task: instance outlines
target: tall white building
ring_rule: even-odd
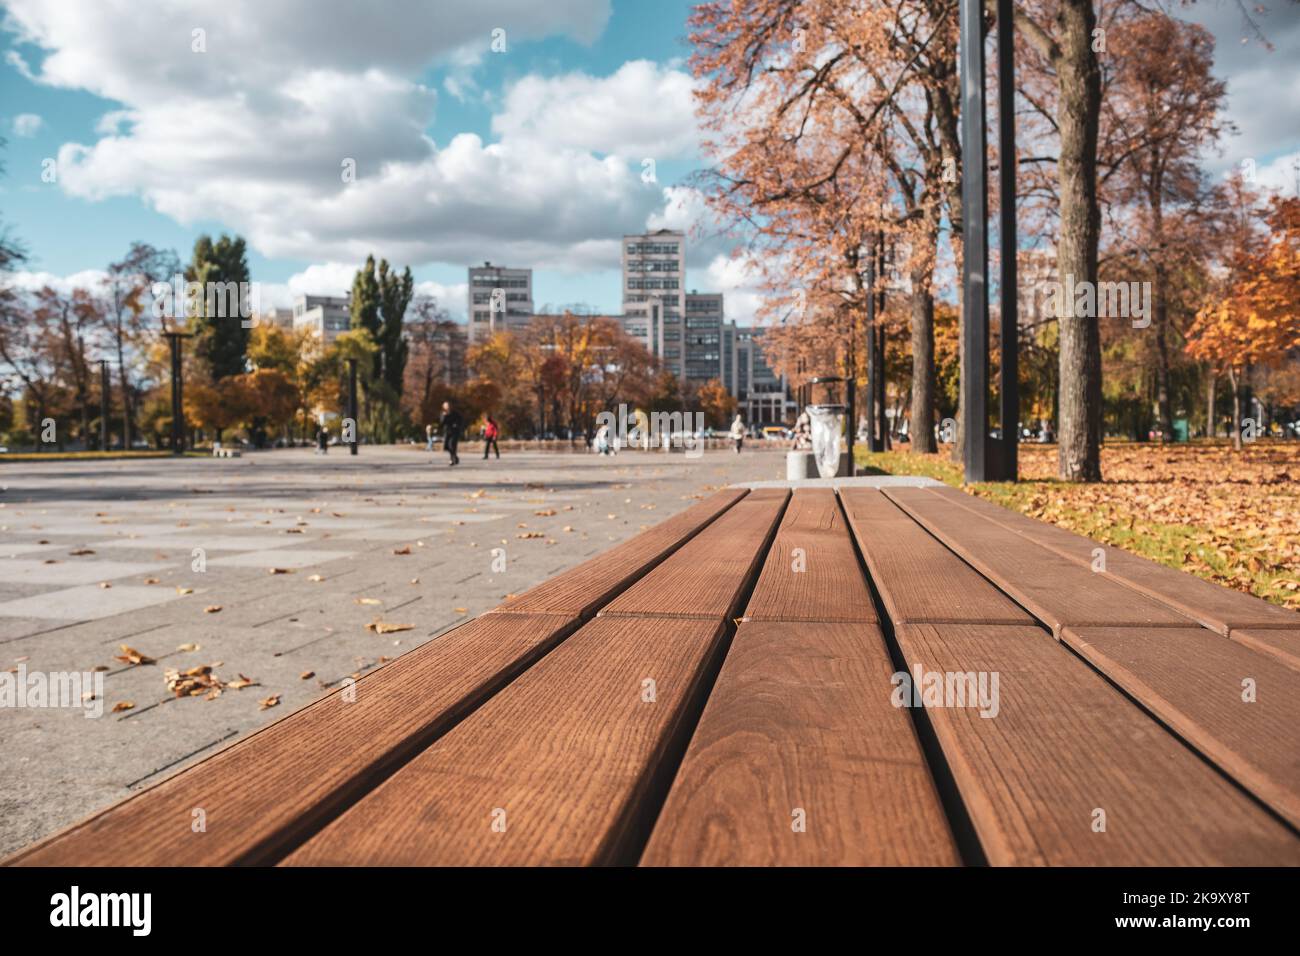
[[[684,321],[686,309],[685,276],[685,234],[680,231],[664,229],[640,235],[624,235],[622,244],[623,312],[628,333],[641,339],[652,353],[661,359],[664,366],[680,378],[685,378]]]
[[[483,266],[470,267],[468,271],[468,344],[473,345],[483,342],[496,331],[520,328],[527,325],[534,311],[531,268],[514,268],[498,266],[486,261]]]
[[[308,328],[319,337],[324,345],[330,345],[341,332],[347,331],[350,326],[350,300],[348,296],[340,297],[301,295],[294,301],[292,322],[294,329]]]

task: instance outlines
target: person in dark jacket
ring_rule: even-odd
[[[463,420],[459,413],[453,409],[450,402],[444,402],[442,408],[443,413],[440,422],[443,438],[444,449],[449,453],[451,466],[459,465],[458,445],[464,426]]]

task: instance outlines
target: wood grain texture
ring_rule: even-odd
[[[878,617],[834,492],[829,489],[805,489],[795,491],[785,512],[744,615],[745,620],[768,621],[876,622]]]
[[[747,499],[735,505],[670,557],[600,611],[599,616],[695,618],[703,621],[735,618],[746,589],[760,567],[785,503],[786,496],[751,501]]]
[[[356,682],[347,695],[340,689],[227,747],[190,768],[16,854],[6,863],[25,865],[116,866],[222,865],[272,862],[302,836],[370,789],[383,774],[420,750],[576,627],[574,619],[564,616],[485,615],[422,645]],[[207,831],[197,837],[191,829],[195,807],[205,810]]]
[[[554,576],[494,609],[493,613],[561,613],[589,617],[612,597],[637,580],[726,510],[746,496],[744,488],[719,491],[684,511],[575,567]]]
[[[1300,629],[1246,628],[1234,628],[1229,635],[1231,639],[1258,652],[1269,656],[1294,670],[1300,671]]]
[[[895,624],[946,621],[965,621],[981,623],[1033,624],[1032,617],[931,535],[876,488],[841,489],[841,499],[849,516],[849,523],[889,617]]]
[[[980,520],[964,507],[922,488],[887,489],[885,493],[957,554],[1059,635],[1062,627],[1096,625],[1188,626],[1193,621],[1164,604],[1077,564],[992,521]]]
[[[667,755],[679,753],[705,690],[701,683],[715,664],[723,628],[721,621],[596,618],[287,859],[287,865],[582,865],[630,862],[643,840],[659,773]],[[494,811],[504,811],[504,833],[493,830]],[[646,701],[646,680],[654,680],[654,701]]]
[[[890,704],[892,666],[879,627],[869,624],[741,623],[642,858],[641,865],[958,865],[959,856],[908,713]],[[803,832],[795,832],[796,810],[802,811]]]
[[[1300,726],[1300,674],[1206,629],[1068,628],[1063,631],[1063,640],[1237,782],[1293,824],[1300,828],[1300,749],[1295,738]],[[1253,685],[1254,700],[1246,701],[1247,680]]]
[[[909,670],[919,665],[925,672],[999,673],[997,716],[985,718],[973,707],[929,707],[925,710],[989,861],[995,865],[1300,865],[1300,837],[1225,778],[1059,643],[1037,628],[954,623],[902,625],[895,632]],[[1105,812],[1105,832],[1094,832],[1097,809]]]
[[[1231,589],[1042,521],[1028,517],[955,488],[929,488],[930,493],[954,502],[1027,538],[1089,569],[1099,547],[1104,554],[1106,573],[1132,588],[1170,606],[1206,627],[1227,636],[1233,628],[1266,627],[1300,628],[1300,614],[1248,594]]]

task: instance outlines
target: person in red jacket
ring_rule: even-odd
[[[500,454],[498,442],[499,432],[499,427],[493,418],[488,414],[484,430],[484,452],[483,459],[487,460],[489,456],[489,450],[495,451],[496,458],[500,459]]]

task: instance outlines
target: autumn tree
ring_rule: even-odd
[[[1300,355],[1300,198],[1274,199],[1265,218],[1271,234],[1259,248],[1244,242],[1239,245],[1220,292],[1200,310],[1188,337],[1188,353],[1209,362],[1229,379],[1233,397],[1234,447],[1242,448],[1240,386],[1244,373],[1252,366],[1277,366]]]

